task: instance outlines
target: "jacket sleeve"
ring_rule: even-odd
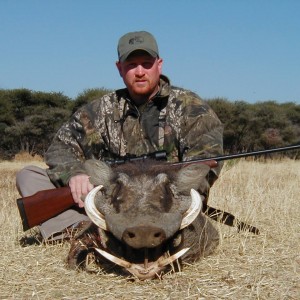
[[[75,113],[68,122],[63,125],[56,134],[52,143],[44,156],[45,161],[49,168],[47,172],[52,182],[57,186],[65,186],[71,177],[78,174],[86,173],[83,164],[86,159],[94,157],[95,150],[101,146],[102,141],[98,132],[93,125],[93,109],[90,105],[86,105]]]
[[[180,152],[182,155],[182,160],[185,161],[198,158],[206,158],[223,155],[223,125],[209,105],[193,93],[190,93],[184,100],[181,119],[181,137],[179,142],[180,146]],[[202,194],[208,194],[209,189],[218,177],[222,167],[222,163],[219,163],[217,167],[210,170],[210,171],[206,177],[207,181],[202,184],[207,187],[202,192]],[[195,172],[197,172],[197,167],[195,167]],[[200,164],[198,168],[202,168]]]

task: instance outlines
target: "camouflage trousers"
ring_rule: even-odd
[[[58,215],[48,220],[40,225],[39,228],[42,236],[44,240],[55,240],[64,238],[64,230],[69,227],[82,221],[86,221],[90,219],[84,214],[84,209],[69,209]],[[51,189],[54,189],[55,187],[48,177],[46,170],[43,169],[36,166],[27,166],[18,172],[16,176],[16,185],[19,192],[22,197],[30,196],[34,194],[39,191]]]

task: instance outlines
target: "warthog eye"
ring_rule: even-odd
[[[124,201],[124,196],[123,198],[122,192],[123,184],[121,183],[117,183],[116,185],[115,183],[113,190],[112,189],[111,199],[111,203],[114,207],[115,208],[117,213],[121,212],[120,211],[120,207],[121,205]]]
[[[112,196],[111,194],[112,201],[120,201],[121,199],[121,197],[120,193],[122,186],[122,184],[116,184],[114,188],[113,187]]]
[[[171,208],[173,201],[173,193],[169,186],[169,185],[162,184],[157,187],[161,190],[158,192],[157,190],[157,194],[159,194],[159,198],[160,205],[163,209],[165,211],[169,211]]]

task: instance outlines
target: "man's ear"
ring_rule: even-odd
[[[163,59],[159,58],[158,59],[158,68],[161,76],[162,73]]]
[[[122,75],[122,71],[121,62],[120,61],[116,61],[116,66],[118,70],[121,77],[124,77]]]

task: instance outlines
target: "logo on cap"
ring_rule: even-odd
[[[136,44],[142,44],[144,42],[144,38],[140,36],[136,36],[133,38],[129,39],[129,44],[133,45]]]

